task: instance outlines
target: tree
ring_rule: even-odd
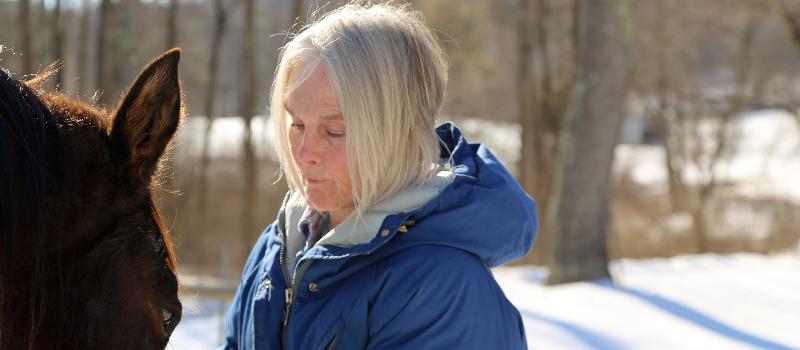
[[[533,18],[530,4],[530,0],[520,0],[517,22],[517,39],[518,51],[517,84],[519,116],[519,121],[522,129],[521,142],[520,177],[523,186],[531,195],[535,186],[532,183],[533,174],[528,173],[534,169],[534,161],[532,157],[534,153],[534,139],[535,135],[531,135],[536,127],[532,116],[533,102],[531,98],[533,94],[533,85],[530,66],[532,45],[530,37]],[[541,246],[541,234],[538,238]]]
[[[303,14],[303,0],[293,0],[292,2],[291,15],[290,22],[290,26],[292,26],[299,21],[299,20]]]
[[[115,12],[111,0],[101,0],[99,15],[100,19],[97,31],[96,57],[95,62],[96,71],[95,76],[96,81],[95,86],[98,89],[103,90],[101,101],[110,101],[110,97],[107,96],[112,84],[110,79],[111,73],[111,67],[114,56],[112,47],[115,45],[109,45],[109,33],[113,32]]]
[[[607,265],[608,260],[605,240],[609,214],[609,195],[611,179],[611,165],[623,118],[623,103],[626,95],[629,72],[629,17],[630,5],[627,0],[596,0],[580,3],[580,17],[579,68],[570,108],[567,112],[559,142],[562,149],[556,164],[555,185],[548,204],[556,208],[552,231],[554,235],[553,256],[550,265],[549,285],[598,278],[610,278]]]
[[[113,63],[111,66],[111,79],[109,87],[107,88],[110,94],[104,94],[107,103],[114,103],[117,96],[122,93],[128,80],[137,73],[138,64],[135,64],[137,47],[141,40],[136,35],[136,19],[139,15],[140,0],[117,0],[114,2],[115,10],[115,19],[113,29],[113,39],[110,47]]]
[[[577,35],[581,20],[578,14],[581,1],[559,2],[560,6],[555,9],[552,0],[535,0],[535,6],[528,0],[520,0],[517,21],[517,36],[518,54],[517,81],[519,120],[522,129],[519,174],[521,184],[537,201],[543,220],[534,249],[525,260],[529,263],[545,264],[549,259],[553,233],[548,229],[554,225],[545,221],[555,218],[548,203],[554,183],[556,161],[562,151],[557,141],[563,127],[562,123],[575,82],[577,62]]]
[[[31,0],[20,0],[20,33],[20,45],[22,53],[22,65],[23,74],[29,74],[33,73],[33,53],[31,50],[32,37],[30,23],[30,4]]]
[[[48,33],[47,27],[51,27],[48,11],[44,0],[40,0],[38,3],[38,9],[36,13],[34,24],[32,28],[33,51],[36,53],[35,58],[39,61],[34,63],[34,67],[43,63],[48,66],[51,62],[43,62],[43,55],[49,50],[49,41],[50,37],[47,35],[41,35]]]
[[[52,47],[53,51],[52,54],[54,61],[63,61],[63,20],[61,14],[61,0],[55,0],[55,6],[54,8],[51,26],[52,32]],[[55,74],[55,85],[56,89],[60,89],[63,82],[63,69],[58,69]]]
[[[792,38],[796,45],[800,45],[800,14],[799,14],[791,9],[788,4],[785,0],[780,0],[779,3],[784,20],[790,33]]]
[[[78,86],[77,91],[79,96],[83,96],[88,93],[89,88],[88,81],[88,40],[85,39],[89,37],[89,25],[91,9],[89,0],[84,0],[82,1],[79,30],[79,35],[76,41],[78,47],[77,50],[77,58],[76,63],[78,67]]]
[[[166,50],[177,46],[177,37],[178,33],[177,24],[178,2],[177,0],[170,0],[167,15]]]
[[[228,10],[224,0],[214,0],[214,29],[212,35],[210,46],[210,56],[207,74],[208,80],[206,87],[203,112],[207,121],[203,136],[203,142],[202,146],[197,185],[195,188],[198,193],[197,212],[202,214],[206,212],[207,208],[207,191],[208,181],[207,176],[209,167],[211,163],[210,150],[210,143],[211,133],[215,117],[215,104],[217,92],[217,85],[219,62],[223,38],[227,28]]]
[[[785,0],[780,0],[779,2],[782,14],[791,38],[796,48],[800,48],[800,11],[793,11],[789,6]],[[800,123],[800,114],[797,113],[796,107],[792,106],[784,109],[793,114],[798,120]]]
[[[244,0],[244,24],[242,60],[242,74],[244,82],[239,108],[241,117],[245,127],[243,140],[243,149],[242,168],[244,176],[242,202],[242,228],[244,237],[248,237],[256,232],[255,224],[256,185],[257,173],[255,152],[252,137],[252,129],[251,124],[254,114],[255,95],[257,90],[256,79],[255,32],[255,0]],[[241,244],[248,244],[250,239],[242,239]]]
[[[711,217],[716,189],[720,186],[719,167],[736,145],[733,119],[749,106],[758,105],[756,90],[765,84],[766,75],[755,71],[751,61],[754,42],[764,10],[764,3],[749,0],[736,3],[711,3],[695,7],[691,13],[677,12],[681,4],[666,2],[655,2],[651,8],[642,8],[640,23],[654,24],[649,29],[637,32],[638,44],[636,51],[639,56],[634,89],[641,100],[647,101],[644,113],[653,123],[656,138],[663,146],[668,179],[669,201],[669,213],[687,214],[691,219],[691,240],[681,240],[692,244],[684,248],[696,252],[705,252],[713,249],[713,222],[719,218]],[[722,83],[709,83],[706,77],[696,73],[709,71],[708,64],[688,39],[698,30],[717,33],[718,41],[726,43],[723,63],[716,63],[715,67],[726,67],[731,74],[729,80]],[[720,5],[731,11],[729,16],[709,21],[710,15],[720,12]]]

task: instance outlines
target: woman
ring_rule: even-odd
[[[418,14],[403,6],[350,4],[328,14],[295,36],[283,49],[272,90],[271,109],[280,164],[291,188],[276,219],[260,237],[246,264],[237,294],[229,311],[225,349],[521,349],[527,347],[521,317],[494,280],[489,268],[523,256],[531,247],[537,224],[534,203],[508,172],[483,145],[468,143],[453,123],[433,127],[445,93],[447,68],[444,53]]]

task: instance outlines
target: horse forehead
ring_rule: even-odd
[[[44,101],[50,110],[51,114],[55,117],[73,149],[78,161],[94,159],[103,152],[107,145],[108,135],[108,114],[104,111],[88,104],[56,93],[51,93],[43,96]]]
[[[78,100],[56,93],[44,94],[43,99],[53,115],[60,120],[61,124],[68,128],[86,128],[102,132],[108,134],[109,115],[106,111],[82,101]]]

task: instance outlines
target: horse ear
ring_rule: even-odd
[[[114,113],[111,138],[119,143],[122,149],[123,159],[127,160],[133,181],[147,183],[151,180],[160,159],[176,132],[183,114],[182,91],[178,76],[178,66],[180,55],[180,49],[172,49],[150,62],[140,73],[119,103]]]

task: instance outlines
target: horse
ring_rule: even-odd
[[[170,237],[154,202],[162,157],[170,145],[185,114],[181,84],[178,77],[179,48],[164,53],[145,66],[111,112],[55,92],[39,91],[40,77],[23,83],[4,70],[0,71],[0,349],[164,349],[181,316],[175,257]]]

